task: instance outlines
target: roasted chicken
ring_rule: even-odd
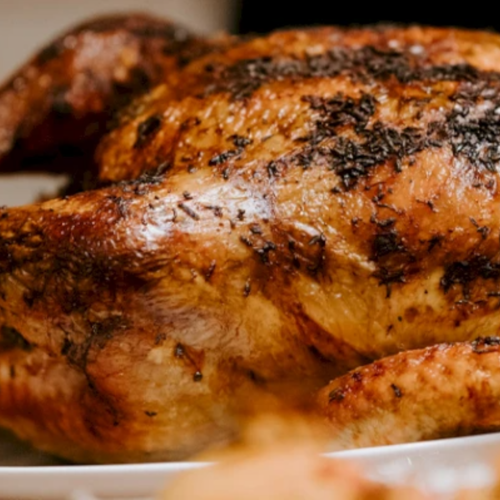
[[[158,20],[134,16],[90,23],[58,40],[22,69],[0,92],[0,169],[14,171],[30,167],[34,156],[59,157],[43,167],[91,178],[80,193],[32,205],[0,210],[0,424],[45,450],[79,461],[125,461],[181,458],[232,434],[241,415],[284,403],[302,406],[317,401],[317,391],[338,375],[380,358],[409,350],[497,335],[500,327],[500,203],[497,168],[500,161],[500,36],[489,33],[415,27],[323,28],[283,31],[260,37],[201,40]],[[337,419],[330,388],[317,407],[327,419],[345,420],[348,404]],[[388,362],[387,391],[394,396],[401,365]],[[67,158],[68,145],[83,152],[84,164]],[[436,362],[462,352],[459,347],[444,350]],[[145,94],[123,108],[120,103],[142,89]],[[482,367],[496,375],[495,363]],[[488,430],[500,427],[495,416]],[[448,383],[445,369],[438,375]]]

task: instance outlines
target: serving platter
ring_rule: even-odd
[[[51,500],[152,499],[180,472],[209,464],[198,462],[182,462],[124,465],[103,465],[99,466],[63,464],[19,442],[7,433],[0,431],[0,499],[5,500],[17,500],[30,499]],[[411,484],[427,492],[439,493],[445,498],[457,488],[471,488],[489,485],[494,479],[494,463],[500,459],[500,433],[486,435],[330,453],[325,453],[328,458],[351,461],[358,464],[370,478],[390,484]]]

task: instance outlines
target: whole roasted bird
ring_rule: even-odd
[[[0,170],[38,168],[68,172],[75,180],[69,191],[87,190],[46,202],[0,210],[0,423],[43,449],[78,461],[125,461],[181,458],[232,432],[239,415],[281,402],[314,400],[318,390],[339,374],[397,352],[399,356],[350,373],[319,393],[317,408],[350,446],[489,430],[499,428],[498,393],[500,272],[500,203],[497,168],[500,161],[500,36],[489,33],[415,27],[323,28],[283,31],[260,37],[201,39],[157,19],[135,15],[90,22],[55,41],[12,78],[0,91]],[[407,415],[426,414],[431,432],[412,432]],[[442,419],[436,410],[447,396],[457,403],[455,419]],[[426,348],[439,343],[466,342],[481,336],[475,343]],[[128,106],[123,105],[139,92],[144,94]],[[381,433],[376,434],[377,418],[384,422]]]

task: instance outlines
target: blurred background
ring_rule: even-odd
[[[421,0],[414,2],[359,2],[353,1],[331,2],[320,0],[308,0],[304,3],[279,0],[242,0],[238,2],[237,21],[238,29],[242,32],[256,31],[261,32],[285,26],[316,24],[336,24],[341,25],[386,22],[430,24],[440,26],[460,26],[485,29],[500,29],[500,19],[492,12],[494,3],[490,3],[483,0],[476,1],[471,4],[460,4],[456,2]]]
[[[54,34],[87,17],[106,12],[129,10],[146,10],[167,16],[201,32],[213,32],[219,30],[228,30],[232,32],[265,32],[279,27],[312,24],[360,24],[384,21],[463,26],[482,28],[500,28],[500,20],[491,12],[493,4],[479,1],[460,7],[456,4],[440,3],[423,0],[413,3],[402,3],[395,8],[393,2],[344,2],[340,3],[321,0],[308,0],[304,3],[279,0],[0,0],[0,80],[5,77],[44,42],[50,39]]]
[[[43,43],[47,42],[57,33],[86,18],[104,13],[132,10],[153,12],[180,22],[195,30],[208,33],[223,29],[235,30],[235,0],[0,0],[0,81],[13,71]]]

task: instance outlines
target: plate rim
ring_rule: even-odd
[[[84,492],[83,498],[92,498],[91,494],[99,498],[152,499],[167,486],[177,473],[196,468],[208,466],[214,462],[194,461],[158,462],[140,464],[15,466],[0,466],[0,497],[15,498],[19,500],[29,500],[35,496],[40,500],[60,500],[74,497],[75,492]],[[494,457],[500,456],[500,432],[482,435],[451,438],[421,442],[380,446],[362,449],[326,452],[321,454],[331,459],[348,460],[363,467],[367,473],[375,470],[383,464],[393,462],[410,469],[424,465],[429,458],[443,462],[443,466],[456,467],[460,465],[460,460],[453,464],[455,457],[462,458],[466,456],[485,469]],[[460,449],[462,453],[455,452]]]
[[[434,449],[439,452],[458,446],[471,445],[475,447],[498,445],[499,457],[500,455],[500,431],[491,433],[478,435],[447,438],[409,443],[393,444],[337,451],[323,452],[322,455],[329,458],[350,459],[377,458],[378,456],[395,455],[411,452],[410,454],[430,451]],[[188,460],[186,461],[139,463],[124,464],[42,465],[18,466],[14,465],[0,466],[0,477],[7,473],[21,474],[32,473],[59,474],[67,472],[74,474],[99,473],[119,473],[147,471],[168,472],[207,466],[213,463],[199,460]]]

